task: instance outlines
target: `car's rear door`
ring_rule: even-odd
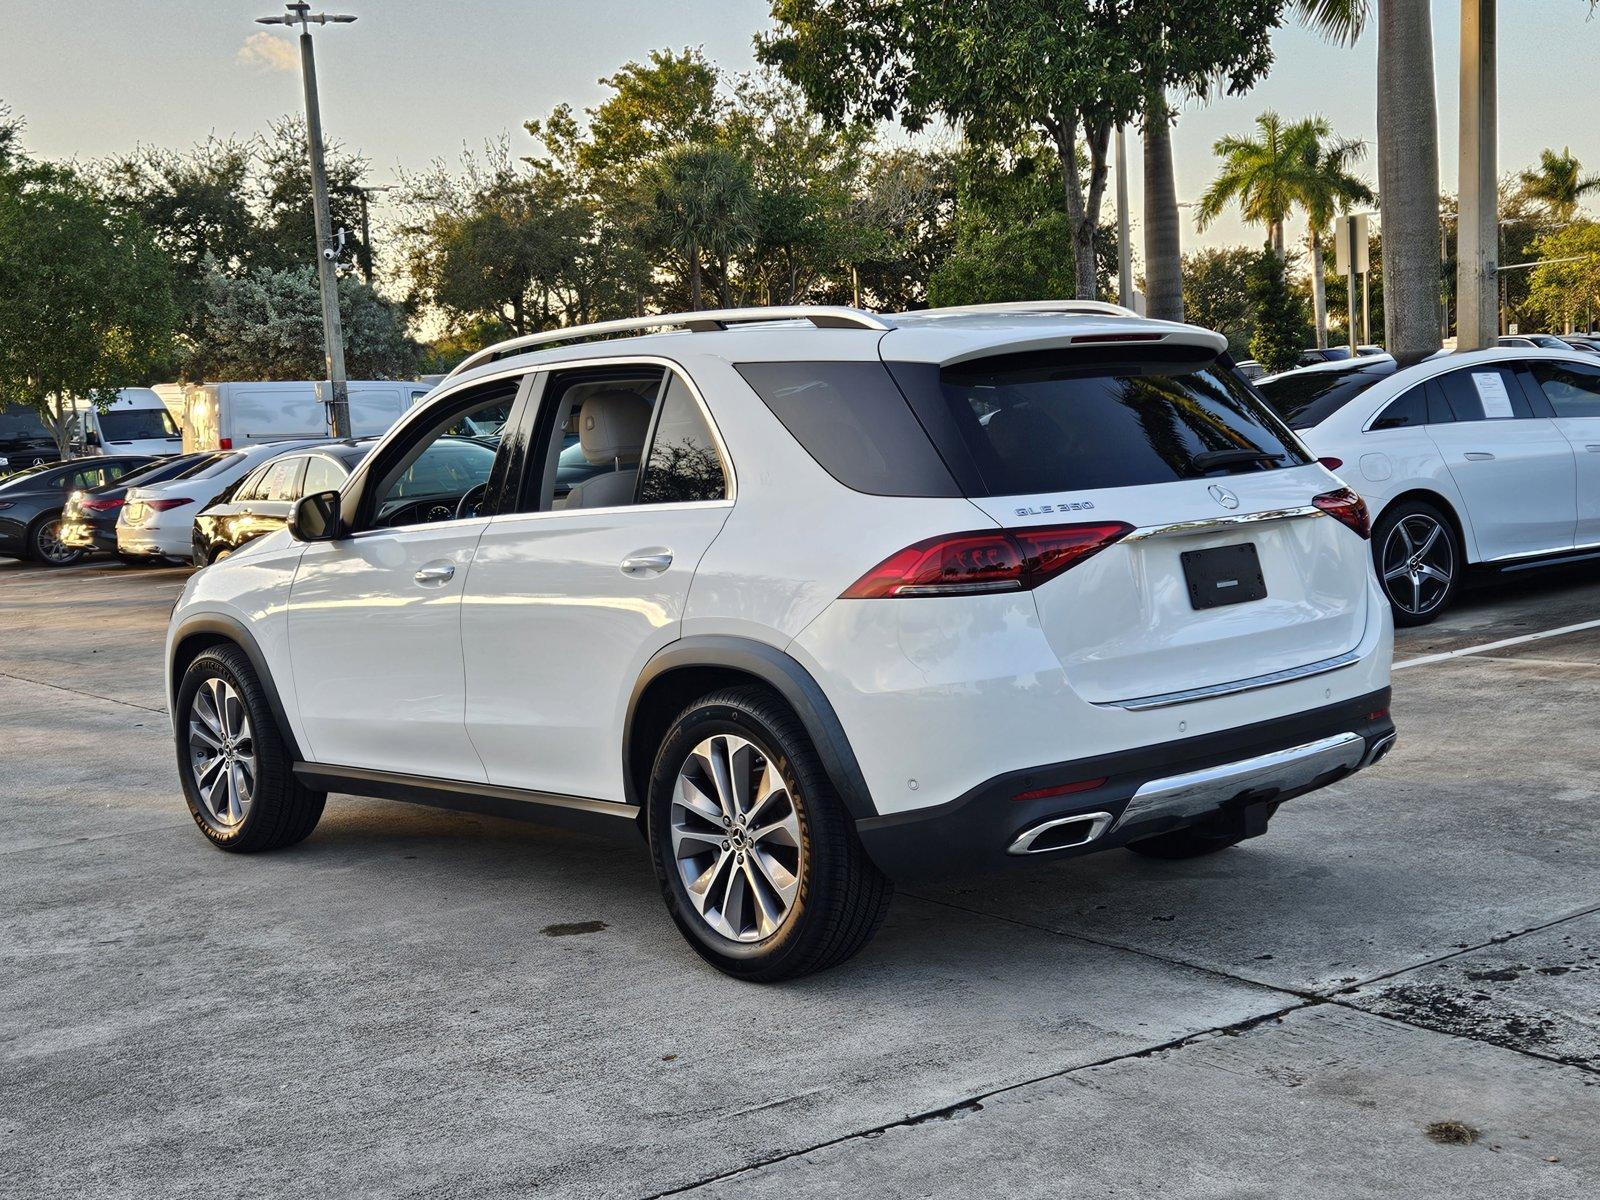
[[[622,801],[621,726],[633,685],[650,656],[679,635],[685,603],[697,564],[732,512],[734,477],[708,412],[686,376],[662,363],[613,363],[552,373],[544,386],[525,490],[518,510],[493,517],[484,533],[467,585],[463,614],[468,728],[493,784],[590,799]],[[591,449],[590,460],[599,471],[563,497],[557,494],[558,465],[571,417],[609,396],[621,403],[630,392],[650,413],[636,449],[615,455]]]
[[[1467,506],[1480,557],[1485,561],[1571,549],[1576,521],[1575,458],[1572,445],[1551,419],[1536,409],[1517,376],[1516,362],[1495,362],[1460,368],[1432,378],[1428,385],[1435,398],[1430,410],[1438,412],[1441,399],[1451,420],[1431,422],[1428,430]]]

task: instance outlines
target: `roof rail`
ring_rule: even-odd
[[[948,314],[1014,313],[1071,314],[1129,317],[1139,316],[1134,310],[1106,302],[1087,300],[1065,299],[1009,302],[995,302],[929,309],[903,314],[909,317],[919,317]]]
[[[885,331],[892,327],[886,320],[872,313],[844,306],[791,305],[712,310],[641,316],[555,329],[517,337],[491,345],[470,355],[452,370],[446,378],[452,378],[474,368],[532,348],[595,337],[652,330],[680,329],[696,332],[721,331],[735,325],[804,320],[819,328],[848,328]]]

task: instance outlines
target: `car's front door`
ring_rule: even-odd
[[[1530,377],[1552,407],[1554,424],[1571,443],[1575,457],[1577,510],[1575,544],[1579,546],[1600,546],[1600,365],[1541,359],[1529,362]]]
[[[345,490],[345,511],[354,531],[335,541],[310,543],[301,559],[291,590],[288,624],[295,688],[310,755],[319,763],[445,780],[484,781],[484,769],[465,731],[460,602],[488,516],[479,511],[514,468],[508,448],[453,435],[450,428],[467,412],[506,419],[513,410],[521,380],[513,377],[464,391],[413,413],[397,434],[372,454]]]
[[[621,726],[633,686],[649,657],[678,637],[685,603],[696,566],[732,511],[733,472],[705,407],[684,376],[663,364],[635,363],[552,373],[544,386],[525,488],[515,511],[493,517],[480,543],[463,606],[468,728],[493,784],[592,799],[622,801]],[[562,452],[573,430],[593,471],[574,485],[559,481]]]
[[[1572,547],[1576,507],[1574,457],[1571,445],[1551,419],[1536,413],[1512,365],[1483,364],[1451,371],[1429,381],[1437,410],[1441,399],[1449,421],[1430,424],[1429,432],[1465,501],[1481,559],[1492,560]]]

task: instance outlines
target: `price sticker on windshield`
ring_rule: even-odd
[[[1472,373],[1471,377],[1482,406],[1484,417],[1488,419],[1508,419],[1514,416],[1510,397],[1502,375],[1497,372]]]

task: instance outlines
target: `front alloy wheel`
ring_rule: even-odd
[[[671,807],[671,840],[675,865],[686,893],[699,917],[716,933],[739,942],[758,942],[778,932],[792,911],[803,868],[805,852],[797,813],[785,782],[767,754],[751,740],[732,734],[718,734],[701,741],[689,754],[678,774]]]
[[[1408,624],[1420,624],[1432,619],[1442,608],[1454,589],[1458,568],[1454,536],[1441,516],[1425,509],[1419,508],[1403,514],[1387,526],[1380,550],[1380,572],[1385,590],[1399,617]]]
[[[190,710],[188,740],[194,783],[202,804],[204,819],[226,832],[244,822],[254,795],[258,773],[253,730],[242,699],[229,683],[216,675],[205,679],[195,694]]]

